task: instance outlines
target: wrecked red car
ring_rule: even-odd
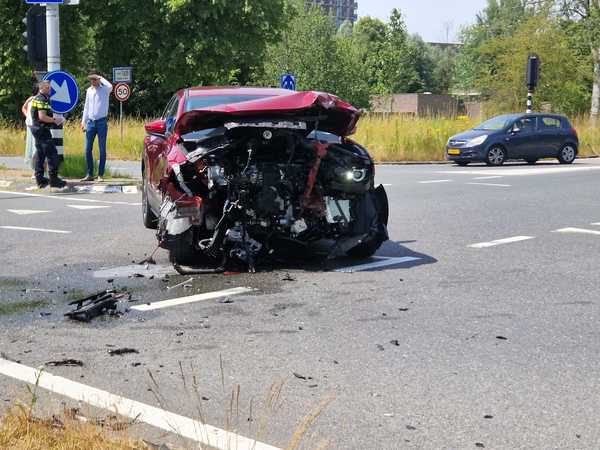
[[[171,262],[182,272],[193,270],[217,271],[242,266],[252,272],[263,263],[289,260],[298,256],[350,257],[370,257],[387,240],[388,200],[383,186],[374,187],[374,162],[365,149],[348,138],[354,131],[360,114],[358,110],[333,95],[317,92],[296,92],[279,89],[257,88],[191,88],[178,91],[169,102],[161,118],[147,124],[142,163],[143,183],[143,222],[146,227],[157,229],[158,244],[169,251]]]

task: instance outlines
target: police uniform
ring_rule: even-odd
[[[64,182],[58,178],[58,168],[59,162],[57,150],[53,142],[51,131],[52,124],[46,123],[39,120],[40,111],[45,111],[49,118],[53,116],[48,97],[40,92],[31,102],[32,132],[35,138],[36,146],[36,158],[35,175],[38,186],[42,187],[48,184],[48,180],[44,178],[44,163],[47,158],[48,162],[48,167],[50,179],[50,185],[56,187],[60,187],[64,186]]]

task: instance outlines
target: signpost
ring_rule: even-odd
[[[287,73],[281,77],[281,82],[280,84],[281,88],[290,90],[295,91],[296,89],[296,80],[293,74]]]
[[[123,103],[128,100],[131,94],[131,88],[126,82],[120,82],[115,85],[114,89],[114,93],[115,97],[120,103],[120,122],[121,138],[121,142],[123,142]]]

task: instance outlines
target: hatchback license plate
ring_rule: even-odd
[[[461,153],[462,152],[458,149],[449,149],[448,152],[449,155],[460,155]]]

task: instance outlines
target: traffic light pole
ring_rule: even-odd
[[[59,9],[59,4],[48,3],[46,6],[46,25],[47,47],[47,68],[49,72],[57,70],[60,70],[61,59],[60,50],[60,32]]]
[[[47,68],[48,72],[60,70],[61,66],[60,39],[60,23],[59,4],[48,3],[46,6],[46,26],[47,48]],[[52,135],[60,160],[64,160],[64,131],[62,125],[51,130]],[[62,117],[62,114],[55,114],[56,117]]]

